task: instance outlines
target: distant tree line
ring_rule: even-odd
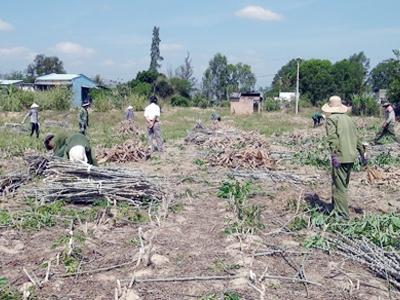
[[[160,72],[161,64],[164,60],[160,51],[160,27],[154,27],[150,53],[150,61],[149,68],[138,72],[133,79],[107,91],[95,91],[92,96],[97,98],[98,105],[105,110],[115,107],[122,107],[126,102],[135,103],[135,107],[139,108],[143,107],[145,100],[151,95],[155,95],[175,106],[191,106],[206,107],[212,104],[220,104],[226,102],[232,92],[247,92],[255,90],[256,78],[250,65],[241,63],[231,64],[225,55],[218,53],[211,58],[200,82],[196,81],[190,53],[186,55],[182,64],[175,71],[171,71],[166,75]],[[394,57],[383,61],[370,70],[370,61],[363,52],[354,54],[347,58],[333,63],[327,59],[291,60],[280,68],[274,77],[271,86],[267,88],[258,88],[267,98],[272,99],[278,95],[280,91],[290,92],[295,91],[297,65],[299,61],[300,69],[300,92],[302,100],[312,105],[318,105],[327,100],[330,95],[336,94],[354,106],[360,105],[360,112],[371,111],[376,109],[364,109],[371,100],[372,93],[380,89],[386,89],[389,100],[394,103],[400,103],[400,51],[393,50]],[[25,70],[5,74],[0,77],[7,79],[20,79],[26,82],[33,82],[36,77],[51,73],[65,73],[63,62],[57,57],[38,54]],[[101,75],[96,75],[93,79],[100,85],[104,85]],[[278,103],[270,103],[268,107],[272,109],[279,107]]]
[[[304,98],[308,99],[312,105],[318,105],[323,102],[331,95],[335,94],[351,104],[353,98],[368,95],[381,89],[386,89],[388,98],[391,102],[396,103],[400,102],[400,58],[399,51],[393,51],[395,58],[385,60],[377,65],[370,71],[370,61],[363,52],[357,53],[352,55],[348,58],[333,63],[328,60],[318,59],[300,60],[300,83],[299,87],[300,93]],[[267,96],[271,96],[278,95],[279,91],[294,91],[296,86],[297,59],[292,59],[288,63],[281,67],[273,79],[271,87],[267,93]]]

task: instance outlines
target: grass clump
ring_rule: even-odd
[[[360,218],[356,218],[346,221],[338,218],[335,214],[326,215],[313,208],[310,212],[310,221],[313,226],[323,231],[341,234],[350,238],[357,239],[365,238],[379,247],[386,248],[393,248],[400,251],[400,215],[393,213],[378,215],[373,214],[364,216]],[[309,241],[309,245],[318,244],[322,244],[320,240],[317,244],[318,238],[314,238],[314,244]]]
[[[224,181],[217,194],[218,197],[226,199],[228,204],[234,215],[233,218],[228,220],[228,225],[225,231],[230,234],[235,233],[248,233],[252,234],[255,230],[264,228],[264,225],[261,221],[261,207],[257,205],[249,203],[248,198],[252,188],[252,184],[247,181],[243,183],[235,179],[231,178],[231,179]]]
[[[20,292],[12,288],[9,284],[7,278],[0,276],[0,300],[18,300],[23,299],[23,294]],[[31,299],[33,298],[28,298]]]
[[[233,291],[227,291],[222,294],[222,296],[214,293],[206,295],[200,298],[200,300],[221,300],[219,299],[228,300],[241,300],[240,295]]]

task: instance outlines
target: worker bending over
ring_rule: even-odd
[[[321,121],[325,119],[325,115],[324,115],[319,112],[315,112],[312,116],[313,124],[314,122],[313,126],[314,128],[320,125],[321,123]]]
[[[76,133],[68,137],[67,135],[63,134],[58,135],[48,134],[45,138],[44,143],[46,150],[53,150],[55,156],[66,158],[74,162],[82,162],[87,163],[93,165],[97,165],[97,163],[94,152],[91,147],[88,138],[84,135],[80,133]]]

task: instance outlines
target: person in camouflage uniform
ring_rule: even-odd
[[[96,157],[88,139],[86,136],[80,133],[77,133],[70,136],[63,134],[56,135],[50,134],[46,135],[44,142],[45,147],[48,151],[53,150],[54,155],[62,158],[66,158],[72,161],[79,161],[93,165],[97,165]]]
[[[349,215],[348,199],[347,192],[352,168],[357,157],[357,150],[361,157],[361,162],[363,166],[367,165],[367,160],[365,154],[364,146],[358,136],[356,127],[352,119],[346,113],[348,109],[341,101],[340,97],[336,96],[332,96],[327,104],[322,107],[322,111],[330,114],[326,121],[327,140],[331,154],[332,170],[332,197],[333,211],[343,218],[348,219]]]
[[[87,103],[83,103],[81,108],[80,108],[78,116],[79,124],[79,132],[83,134],[84,135],[86,134],[86,130],[89,126],[89,118],[88,109],[90,106],[90,102],[85,102]]]

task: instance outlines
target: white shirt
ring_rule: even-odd
[[[160,117],[160,108],[157,104],[153,103],[152,103],[146,107],[144,113],[144,117],[148,119],[153,120],[157,117]]]

